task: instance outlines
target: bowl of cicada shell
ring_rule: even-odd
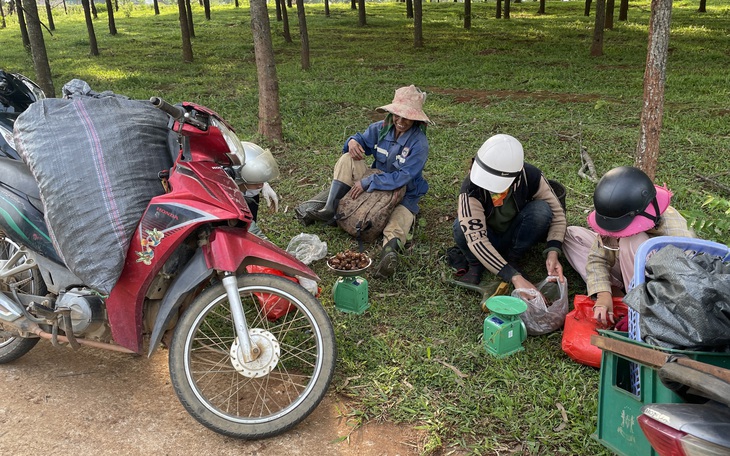
[[[340,252],[328,259],[327,264],[329,268],[339,275],[345,277],[358,275],[365,271],[372,263],[372,259],[368,257],[365,253],[360,253],[350,250],[345,250],[344,252]]]

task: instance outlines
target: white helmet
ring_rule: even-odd
[[[244,183],[251,184],[258,184],[267,182],[272,180],[279,176],[279,171],[277,162],[269,150],[265,150],[253,143],[242,141],[245,154],[245,164],[236,168],[236,178]]]
[[[522,170],[524,162],[524,153],[521,143],[514,137],[504,134],[498,134],[489,138],[479,149],[471,168],[470,178],[473,183],[493,193],[501,193],[509,187]]]

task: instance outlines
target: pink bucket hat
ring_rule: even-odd
[[[629,237],[648,230],[654,228],[656,222],[651,217],[658,219],[659,216],[664,213],[670,204],[672,193],[666,186],[655,186],[656,192],[656,196],[646,207],[643,212],[650,216],[649,218],[641,213],[635,215],[630,223],[624,228],[618,231],[609,231],[600,227],[596,219],[597,214],[595,210],[591,212],[587,218],[588,225],[599,235],[617,238]],[[655,207],[654,200],[657,203]]]
[[[410,120],[419,121],[430,123],[430,120],[422,110],[423,104],[426,98],[426,93],[421,91],[413,85],[402,87],[396,90],[392,103],[384,106],[378,107],[375,111],[382,112],[389,112],[396,115]]]

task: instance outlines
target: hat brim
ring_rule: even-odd
[[[381,113],[385,112],[389,112],[398,116],[411,120],[431,123],[430,119],[427,116],[422,110],[414,108],[408,105],[395,103],[392,103],[387,105],[376,108],[376,111]]]
[[[654,221],[641,215],[635,216],[629,225],[618,231],[609,231],[600,227],[596,221],[596,211],[594,210],[587,216],[587,221],[592,230],[600,235],[618,238],[628,237],[652,229],[655,225]],[[672,194],[670,190],[665,187],[655,186],[656,190],[656,198],[659,208],[659,214],[655,214],[654,206],[650,203],[645,210],[648,214],[655,216],[663,214],[666,210],[670,203]]]
[[[514,181],[516,177],[502,177],[482,171],[473,166],[470,172],[470,180],[476,185],[493,193],[502,193],[510,187]]]

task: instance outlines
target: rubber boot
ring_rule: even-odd
[[[469,262],[469,267],[466,273],[456,279],[462,282],[474,285],[478,285],[481,281],[482,276],[486,268],[480,263],[473,263]]]
[[[321,209],[317,211],[310,211],[309,214],[316,219],[328,223],[333,220],[338,201],[348,193],[351,187],[342,182],[337,180],[333,180],[325,206]]]
[[[392,277],[398,264],[398,255],[403,250],[398,238],[393,238],[386,243],[381,252],[380,260],[374,272],[374,277],[379,278],[385,278]]]

